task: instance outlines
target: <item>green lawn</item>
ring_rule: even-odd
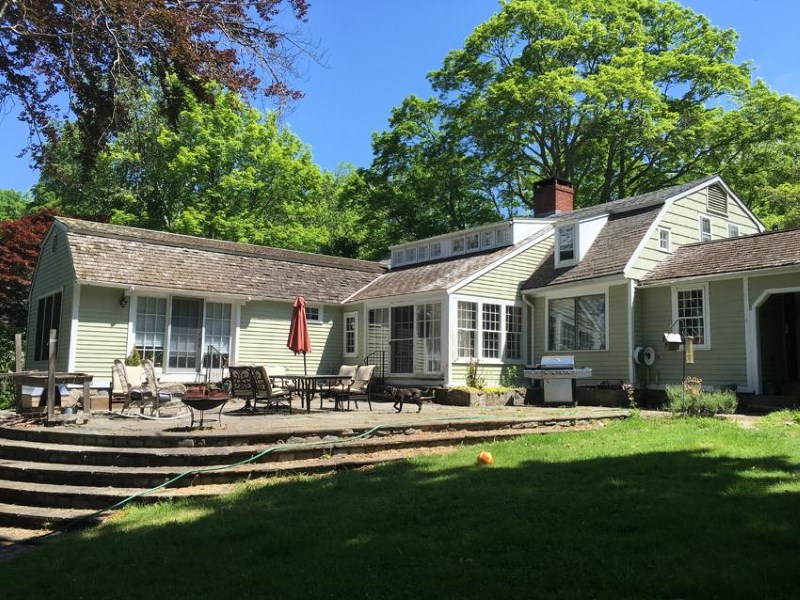
[[[753,431],[713,420],[632,420],[593,431],[529,437],[485,447],[495,455],[495,467],[476,467],[477,448],[329,477],[274,480],[217,500],[134,508],[96,530],[66,537],[0,565],[0,598],[17,598],[143,598],[148,600],[190,598],[499,598],[721,598],[798,598],[800,592],[800,426],[786,414]]]

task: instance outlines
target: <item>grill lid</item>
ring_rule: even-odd
[[[539,366],[540,369],[575,369],[575,356],[542,356],[541,362]]]

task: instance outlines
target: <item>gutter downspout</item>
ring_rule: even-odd
[[[634,303],[636,287],[636,283],[634,279],[628,279],[628,286],[627,312],[628,330],[628,374],[629,382],[636,387],[636,369],[633,358],[634,350]]]
[[[530,360],[526,363],[530,365],[535,364],[535,337],[534,333],[535,329],[535,307],[533,303],[526,294],[522,293],[521,297],[524,303],[530,307],[530,312],[529,329],[530,333],[529,344],[529,356]]]

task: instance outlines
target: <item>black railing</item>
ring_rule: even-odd
[[[371,364],[375,365],[375,369],[372,380],[373,382],[373,388],[382,389],[385,385],[386,360],[387,356],[386,350],[378,350],[372,352],[365,356],[363,363],[365,365]]]
[[[212,345],[208,345],[205,352],[203,359],[205,370],[205,384],[221,382],[224,378],[224,371],[227,366],[228,356]],[[215,378],[211,378],[215,375],[219,375]]]

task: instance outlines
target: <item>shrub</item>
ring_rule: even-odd
[[[470,360],[467,370],[466,377],[466,386],[479,389],[483,388],[485,380],[482,373],[479,368],[479,360]]]
[[[0,325],[0,372],[15,371],[15,362],[14,333],[12,329]],[[13,407],[15,402],[13,383],[12,378],[4,378],[0,380],[0,409],[7,409]]]
[[[716,414],[729,414],[734,413],[738,405],[738,401],[734,391],[724,391],[702,392],[698,394],[684,393],[681,385],[668,385],[665,389],[668,400],[668,410],[673,413],[679,413],[691,416],[712,416]]]
[[[125,364],[129,366],[140,366],[142,362],[140,354],[137,347],[133,345],[133,348],[129,356],[125,359]]]

